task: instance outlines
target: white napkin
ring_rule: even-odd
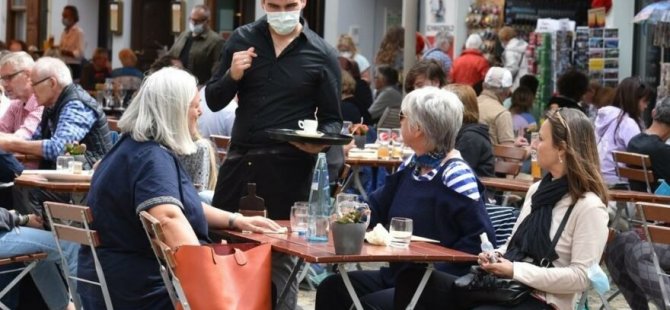
[[[365,238],[370,244],[386,246],[390,244],[390,234],[382,225],[378,223],[373,230],[365,234]]]

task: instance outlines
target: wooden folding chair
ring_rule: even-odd
[[[494,173],[499,176],[504,175],[506,178],[511,179],[515,178],[519,173],[526,156],[526,149],[513,146],[499,145],[493,145],[493,154],[495,158]],[[504,192],[502,196],[503,196],[502,206],[507,206],[511,192]]]
[[[0,275],[5,274],[18,272],[18,274],[14,277],[10,283],[0,290],[0,300],[25,277],[30,271],[36,267],[37,263],[47,258],[47,254],[43,252],[37,252],[39,253],[26,254],[4,258],[0,258],[0,266],[4,266],[14,264],[24,264],[24,266],[8,270],[0,271]],[[7,306],[0,301],[0,309],[5,310],[10,310]]]
[[[652,243],[665,244],[670,244],[670,227],[661,224],[665,224],[670,223],[670,206],[661,204],[637,202],[636,206],[643,221],[643,225],[648,241]],[[654,251],[652,257],[654,266],[659,277],[659,282],[662,295],[665,306],[666,309],[670,309],[670,293],[664,283],[664,277],[670,277],[660,266],[658,257]]]
[[[642,188],[646,188],[647,193],[653,193],[654,188],[656,183],[656,179],[651,168],[651,162],[648,155],[629,152],[613,151],[612,153],[615,164],[617,176],[619,177],[628,190],[644,191]],[[640,224],[639,222],[634,220],[627,203],[619,203],[613,223],[617,223],[619,218],[625,215],[625,219],[629,225]]]
[[[160,273],[174,307],[179,310],[180,305],[183,310],[191,309],[178,279],[173,272],[175,265],[173,254],[171,249],[166,243],[165,236],[159,221],[146,211],[141,211],[139,217],[145,231],[149,240],[160,267]]]
[[[377,124],[377,128],[400,128],[400,116],[399,116],[401,108],[399,107],[387,107],[384,111]]]
[[[62,268],[70,287],[74,287],[72,280],[83,282],[99,286],[101,289],[106,309],[111,310],[113,308],[109,291],[97,253],[96,248],[101,244],[98,232],[90,228],[89,224],[93,222],[92,212],[88,206],[84,206],[53,202],[44,202],[45,211],[48,217],[51,226],[51,230],[54,235],[56,240],[56,244],[62,260],[62,266],[68,266],[59,240],[64,240],[90,246],[93,257],[96,273],[98,278],[98,282],[74,276],[69,274],[68,268]],[[75,297],[75,301],[77,309],[81,308],[77,299]],[[83,228],[77,226],[79,225],[83,226]]]
[[[219,162],[222,163],[225,159],[228,149],[228,147],[230,143],[230,137],[228,136],[216,135],[210,135],[210,139],[215,145],[217,149],[217,154],[219,158]]]
[[[652,170],[651,169],[651,161],[648,155],[629,152],[614,151],[612,152],[615,164],[617,175],[619,178],[627,180],[628,189],[637,189],[635,187],[631,188],[631,181],[643,183],[646,185],[646,191],[649,193],[653,193],[654,186],[656,182],[656,179]]]

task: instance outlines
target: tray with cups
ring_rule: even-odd
[[[306,143],[328,145],[347,145],[352,139],[352,137],[348,135],[328,133],[324,133],[317,130],[319,121],[308,119],[298,121],[299,130],[291,129],[267,129],[266,132],[270,138],[281,141]]]

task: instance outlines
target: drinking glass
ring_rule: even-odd
[[[113,103],[114,97],[114,89],[112,79],[106,79],[106,81],[104,85],[104,96],[105,100],[104,107],[109,108],[113,108],[114,106],[114,101]]]
[[[392,129],[391,134],[391,144],[392,146],[391,157],[396,159],[400,159],[402,158],[403,150],[404,144],[403,146],[403,141],[401,133],[399,128],[397,129]]]
[[[304,235],[307,231],[309,214],[308,213],[308,202],[295,202],[291,209],[290,219],[291,229],[292,232],[296,232],[300,235]]]
[[[345,193],[339,193],[336,198],[336,208],[335,213],[336,211],[339,217],[343,216],[343,215],[356,210],[358,206],[358,195]]]
[[[391,130],[387,128],[381,128],[377,130],[378,157],[381,159],[389,159],[390,155]]]
[[[351,121],[344,121],[343,124],[342,129],[340,133],[344,135],[351,135],[350,130],[350,129],[353,124]]]
[[[391,247],[401,248],[405,248],[409,247],[410,242],[412,234],[413,227],[413,223],[412,219],[399,217],[392,217],[390,225]]]
[[[56,170],[61,171],[71,171],[71,166],[74,161],[74,157],[72,156],[67,155],[57,156],[56,169]]]

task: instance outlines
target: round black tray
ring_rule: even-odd
[[[306,143],[328,145],[345,145],[349,143],[352,139],[352,137],[347,135],[326,133],[320,137],[307,136],[299,135],[296,130],[290,129],[267,129],[266,132],[270,138],[281,141]]]

